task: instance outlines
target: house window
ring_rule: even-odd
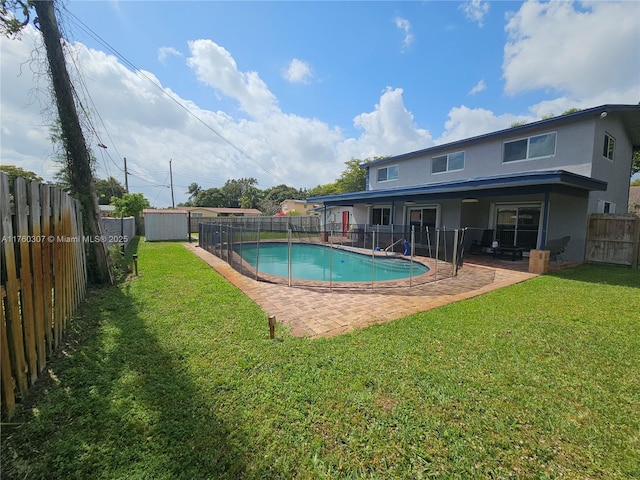
[[[390,225],[390,221],[391,211],[390,207],[377,207],[372,209],[372,225]]]
[[[503,156],[503,162],[506,163],[516,161],[547,157],[555,155],[556,139],[556,132],[539,135],[504,143]]]
[[[440,173],[449,171],[462,170],[464,169],[465,159],[465,152],[458,152],[450,154],[436,157],[432,157],[432,173]]]
[[[607,134],[605,134],[603,150],[603,156],[609,159],[609,160],[613,160],[614,158],[615,140],[611,135]]]
[[[191,217],[203,217],[203,213],[199,212],[191,212]]]
[[[615,213],[615,203],[601,200],[598,200],[597,209],[597,213]]]
[[[396,180],[398,179],[398,165],[391,166],[377,169],[377,181],[382,182]]]

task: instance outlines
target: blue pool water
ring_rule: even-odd
[[[313,280],[347,282],[367,282],[372,280],[372,258],[370,254],[362,254],[320,245],[295,243],[292,246],[292,278],[302,280]],[[403,279],[427,273],[429,269],[424,264],[413,262],[412,266],[408,259],[376,256],[373,271],[373,280],[379,281]],[[288,243],[270,243],[260,243],[258,268],[258,272],[288,278]],[[256,257],[258,250],[255,244],[244,244],[236,247],[236,251],[248,263],[256,269]]]

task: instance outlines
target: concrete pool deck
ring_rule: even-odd
[[[459,271],[457,276],[409,288],[371,290],[367,292],[355,292],[348,290],[295,287],[256,281],[236,271],[227,263],[194,243],[185,243],[185,247],[199,257],[247,295],[269,315],[275,315],[277,322],[288,326],[292,335],[300,337],[329,337],[374,324],[382,323],[479,295],[538,276],[528,272],[528,260],[516,261],[498,261],[486,262],[481,257],[469,259]],[[265,316],[265,332],[269,332]]]

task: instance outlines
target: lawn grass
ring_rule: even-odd
[[[52,360],[49,372],[2,435],[2,478],[42,479],[174,479],[469,478],[561,478],[615,479],[640,478],[640,273],[626,268],[587,265],[534,279],[472,299],[329,339],[309,340],[292,337],[279,325],[276,342],[269,339],[265,312],[180,244],[139,242],[139,275],[119,286],[91,290],[72,326],[68,345]]]

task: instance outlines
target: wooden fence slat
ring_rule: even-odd
[[[640,247],[640,218],[634,215],[602,214],[592,214],[589,218],[585,254],[585,258],[587,262],[629,265],[634,267],[638,265],[638,251]]]
[[[10,195],[7,174],[0,172],[0,207],[2,243],[0,247],[0,302],[0,381],[0,409],[10,417],[14,414],[18,394],[23,398],[29,387],[36,382],[54,348],[60,345],[69,320],[86,294],[87,281],[86,260],[82,232],[82,215],[79,202],[60,190],[37,182],[26,183],[22,178],[15,179],[13,201]],[[12,211],[11,202],[15,204],[15,215]]]
[[[11,360],[9,350],[9,344],[6,327],[4,310],[0,304],[0,350],[1,374],[0,378],[1,402],[1,407],[9,416],[13,415],[15,408],[15,381],[11,369]],[[4,305],[5,302],[5,294],[0,299]]]
[[[33,181],[29,183],[28,196],[30,210],[29,223],[29,229],[35,241],[30,244],[31,250],[33,266],[33,287],[35,331],[38,366],[38,375],[45,369],[47,355],[45,339],[44,296],[43,259],[43,244],[48,240],[42,235],[41,224],[40,193],[40,183]]]
[[[16,231],[20,239],[18,243],[20,263],[19,271],[21,287],[20,297],[25,351],[28,368],[29,385],[33,385],[37,379],[38,372],[37,353],[35,329],[35,319],[33,299],[33,282],[30,244],[33,239],[30,235],[28,224],[28,205],[26,187],[26,183],[23,178],[19,177],[14,180],[14,200],[16,208]]]
[[[14,235],[10,205],[10,199],[7,174],[0,173],[0,209],[2,220],[2,236],[5,240],[2,244],[3,257],[2,262],[3,268],[6,273],[6,290],[7,294],[6,307],[7,334],[13,374],[14,373],[20,393],[25,394],[28,388],[27,373],[27,365],[25,355],[20,310],[19,287],[18,277],[16,269],[16,259],[13,239]]]
[[[51,187],[48,185],[40,185],[41,211],[41,229],[43,236],[47,237],[42,245],[43,249],[42,261],[43,277],[43,305],[44,307],[43,320],[45,339],[47,350],[47,357],[53,350],[53,317],[52,278],[53,274],[52,267],[52,253],[54,237],[51,222]]]
[[[64,277],[64,256],[66,252],[64,250],[64,242],[60,241],[64,236],[60,217],[62,192],[56,189],[52,193],[52,213],[54,237],[52,257],[53,267],[53,305],[54,311],[53,332],[54,348],[58,347],[61,341],[64,310],[63,279]]]

